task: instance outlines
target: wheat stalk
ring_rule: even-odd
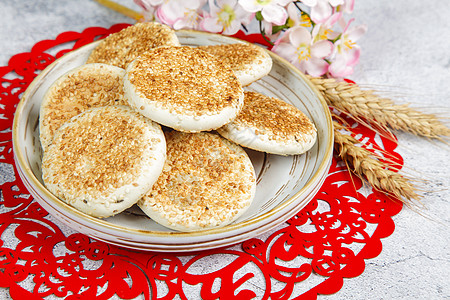
[[[450,130],[436,115],[422,113],[412,108],[407,104],[397,105],[391,99],[377,96],[372,90],[362,90],[357,84],[350,84],[344,81],[337,81],[336,79],[307,76],[323,95],[328,105],[333,107],[340,111],[348,114],[358,121],[367,120],[376,126],[385,129],[389,127],[395,130],[402,130],[420,136],[436,139],[442,139],[442,137],[450,137]]]
[[[95,1],[104,6],[122,14],[126,16],[136,20],[137,21],[141,21],[145,18],[144,17],[141,13],[135,11],[114,1],[108,0],[95,0]]]
[[[420,202],[420,196],[417,194],[416,189],[410,181],[410,180],[390,168],[385,164],[379,160],[375,154],[363,147],[358,146],[359,141],[350,135],[344,134],[340,131],[347,128],[333,120],[335,137],[334,145],[337,152],[352,172],[362,179],[366,179],[369,184],[375,189],[384,192],[393,197],[405,203],[406,205],[411,206],[415,203]]]

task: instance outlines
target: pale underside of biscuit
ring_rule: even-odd
[[[254,197],[256,186],[255,173],[249,157],[242,148],[215,134],[203,132],[199,133],[185,133],[173,131],[166,134],[167,144],[167,159],[162,174],[151,190],[138,203],[139,207],[152,219],[160,224],[175,230],[184,231],[194,231],[224,226],[236,220],[250,205]]]
[[[124,88],[126,96],[131,106],[147,117],[161,124],[180,131],[191,132],[207,131],[218,128],[235,118],[242,107],[244,94],[242,87],[232,71],[215,57],[201,50],[186,46],[180,47],[159,47],[144,54],[130,64],[127,69],[124,81]]]
[[[92,52],[88,58],[87,63],[105,63],[120,67],[125,69],[129,63],[145,52],[153,48],[164,46],[179,46],[180,44],[174,30],[166,25],[154,22],[142,22],[126,28],[116,33],[111,34],[100,42],[100,43]]]
[[[88,110],[76,116],[59,128],[56,132],[54,140],[44,154],[42,164],[42,177],[46,186],[53,194],[82,212],[97,217],[107,217],[117,214],[135,204],[152,186],[162,171],[165,159],[165,137],[159,125],[145,118],[127,106],[107,106]]]
[[[216,56],[233,70],[235,74],[243,86],[246,86],[259,79],[265,76],[270,72],[273,63],[268,51],[261,47],[250,43],[236,43],[234,44],[200,46],[199,48]]]
[[[251,149],[268,153],[283,155],[292,155],[305,153],[315,144],[317,136],[317,131],[311,120],[302,112],[297,108],[279,99],[268,97],[259,93],[245,91],[244,106],[237,118],[217,130],[224,137],[240,145]]]
[[[52,140],[55,131],[67,121],[71,118],[93,107],[97,107],[109,105],[123,105],[127,103],[124,98],[123,81],[125,70],[114,66],[103,64],[86,64],[69,71],[54,82],[50,87],[44,96],[40,111],[40,139],[43,150],[45,151]]]

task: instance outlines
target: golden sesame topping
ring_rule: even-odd
[[[99,197],[106,197],[116,189],[122,186],[134,184],[142,169],[149,164],[151,154],[155,144],[150,137],[156,132],[141,115],[123,106],[109,106],[100,108],[95,108],[87,111],[73,119],[57,131],[53,142],[45,153],[42,164],[43,174],[43,179],[46,185],[57,186],[57,195],[68,202],[78,201],[81,197],[93,202]]]
[[[137,93],[143,98],[150,102],[154,102],[177,113],[196,116],[211,113],[216,113],[227,107],[239,107],[243,89],[232,70],[214,56],[196,48],[184,46],[182,47],[159,47],[144,54],[134,61],[132,68],[128,68],[127,72],[130,82],[135,88]]]
[[[237,214],[248,207],[252,199],[255,185],[255,177],[252,165],[247,155],[243,149],[236,145],[215,134],[207,133],[184,133],[173,131],[166,133],[167,147],[167,159],[162,173],[150,192],[139,202],[140,206],[158,213],[164,219],[173,225],[179,225],[189,228],[205,228],[223,225],[233,220]]]
[[[178,46],[179,44],[178,39],[171,28],[163,24],[150,22],[142,22],[126,28],[116,33],[111,34],[103,40],[100,43],[92,52],[88,58],[87,62],[90,63],[97,62],[109,64],[123,68],[125,68],[132,61],[144,52],[152,48],[163,46]]]
[[[232,123],[238,127],[251,127],[255,129],[256,134],[262,134],[269,135],[272,139],[280,141],[296,140],[301,141],[305,139],[305,136],[316,130],[315,127],[309,118],[297,108],[279,99],[268,97],[256,92],[245,91],[244,105],[237,117]]]
[[[88,64],[74,70],[58,79],[49,89],[45,96],[41,118],[41,129],[43,148],[45,149],[51,141],[55,131],[63,124],[71,118],[81,113],[90,108],[111,105],[125,105],[123,85],[124,70],[104,64]]]
[[[237,43],[235,44],[229,44],[201,46],[198,48],[218,57],[227,65],[231,67],[232,70],[237,71],[247,69],[249,65],[263,63],[264,58],[268,56],[263,48],[252,44],[244,43]]]

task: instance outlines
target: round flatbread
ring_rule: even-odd
[[[199,133],[187,133],[173,131],[166,133],[167,147],[167,159],[162,174],[149,192],[138,202],[138,206],[152,219],[164,226],[181,231],[194,231],[224,226],[236,220],[250,205],[254,197],[256,186],[256,178],[252,164],[246,152],[239,146],[215,134],[203,132]]]
[[[69,71],[54,82],[49,88],[44,96],[40,110],[39,126],[40,132],[40,139],[43,150],[45,151],[52,140],[55,131],[63,124],[71,118],[88,109],[95,107],[110,105],[124,105],[128,102],[124,99],[123,81],[125,70],[120,68],[104,64],[86,64]]]
[[[255,150],[268,153],[283,155],[290,155],[301,154],[309,150],[315,143],[317,135],[316,128],[309,118],[301,111],[297,108],[279,99],[268,97],[259,93],[246,91],[244,101],[244,107],[236,119],[217,130],[224,137],[242,146]]]
[[[42,178],[47,188],[57,197],[81,211],[92,216],[105,218],[114,215],[128,208],[137,202],[152,186],[162,171],[165,159],[165,137],[159,125],[144,117],[127,106],[107,106],[88,110],[74,117],[56,131],[53,142],[44,154],[42,164]]]
[[[261,47],[250,43],[236,43],[234,44],[201,46],[198,48],[216,56],[233,70],[236,76],[244,87],[259,79],[265,76],[270,72],[273,63],[268,51]]]
[[[181,47],[160,47],[152,50],[140,56],[127,67],[124,82],[124,88],[126,96],[131,106],[145,116],[161,124],[180,131],[191,132],[207,131],[218,128],[235,118],[242,107],[244,94],[242,87],[231,69],[226,66],[214,56],[196,48],[183,46]]]
[[[179,46],[180,44],[176,35],[173,29],[166,25],[154,22],[142,22],[126,28],[116,33],[111,34],[100,42],[98,46],[94,49],[88,58],[87,63],[104,63],[120,67],[125,69],[128,64],[142,54],[150,49],[162,46]]]

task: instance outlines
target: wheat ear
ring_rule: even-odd
[[[380,126],[385,129],[389,127],[395,130],[402,130],[420,136],[437,139],[450,136],[450,130],[436,115],[422,113],[412,108],[407,104],[397,105],[390,99],[377,96],[372,90],[362,90],[357,84],[350,84],[344,81],[337,81],[336,79],[307,76],[323,95],[328,105],[348,114],[358,120],[364,119],[375,123],[375,125]]]
[[[346,129],[344,126],[334,121],[334,128],[335,138],[334,145],[338,154],[348,166],[350,170],[360,178],[365,178],[372,187],[377,190],[382,191],[400,200],[409,206],[413,206],[413,203],[420,202],[420,197],[417,193],[415,188],[411,182],[405,177],[389,168],[377,158],[375,154],[363,147],[357,146],[360,142],[350,135],[344,134],[339,130]]]

